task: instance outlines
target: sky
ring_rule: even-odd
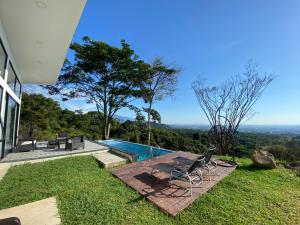
[[[125,39],[142,59],[149,62],[156,56],[161,56],[166,63],[173,63],[179,66],[182,70],[179,76],[179,84],[174,98],[169,98],[154,105],[161,115],[163,124],[207,124],[207,120],[200,108],[190,84],[199,77],[206,78],[207,83],[211,85],[219,85],[231,76],[243,72],[244,65],[250,60],[257,62],[260,73],[274,73],[276,78],[271,84],[254,107],[257,114],[246,124],[264,124],[287,125],[300,124],[300,7],[300,1],[296,0],[233,0],[229,1],[225,0],[192,0],[188,1],[176,0],[153,0],[149,1],[133,0],[112,0],[106,1],[88,0],[75,34],[72,41],[81,42],[83,36],[88,36],[92,39],[104,41],[113,46],[120,46],[120,40]],[[93,105],[89,105],[83,100],[77,100],[66,102],[61,102],[61,106],[72,110],[81,109],[85,111],[94,110]],[[121,110],[117,114],[123,116],[134,117],[134,113],[127,110]],[[28,87],[33,91],[40,91],[38,87]],[[141,101],[135,103],[141,106]]]

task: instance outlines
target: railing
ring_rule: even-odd
[[[156,155],[154,150],[153,152],[153,146],[149,146],[150,151],[150,155],[151,157],[155,157],[158,156],[159,153],[161,148],[159,145],[154,146],[159,149],[157,150]]]

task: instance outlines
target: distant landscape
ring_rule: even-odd
[[[300,135],[300,125],[241,125],[239,129],[240,132],[247,132],[260,133],[279,134],[283,134]],[[169,128],[178,129],[190,129],[201,130],[206,131],[210,129],[210,125],[196,124],[163,124],[164,126],[168,126]],[[128,120],[130,121],[134,121],[135,119],[134,118],[118,115],[116,115],[115,118],[117,120],[121,123],[123,123]]]
[[[280,134],[292,134],[299,135],[300,133],[300,125],[242,125],[239,129],[240,132],[248,132],[261,133]],[[182,129],[196,129],[207,130],[210,128],[209,125],[204,125],[178,124],[171,124],[167,126],[170,126],[171,128]]]
[[[47,140],[55,138],[58,133],[63,131],[69,133],[70,136],[83,135],[88,139],[93,140],[103,139],[103,114],[93,111],[85,113],[78,111],[74,112],[60,107],[58,102],[39,94],[31,94],[23,93],[23,98],[20,125],[20,133],[24,136],[30,136],[40,140]],[[283,126],[243,125],[240,129],[237,135],[234,147],[237,151],[237,155],[241,157],[248,157],[257,149],[265,149],[273,153],[278,159],[287,160],[300,160],[300,126]],[[156,146],[158,145],[163,148],[178,151],[187,151],[195,153],[205,153],[211,141],[208,135],[209,125],[169,125],[153,122],[152,123],[151,145]],[[115,116],[112,122],[111,131],[111,138],[124,140],[138,143],[147,144],[147,124],[143,121],[121,116]]]

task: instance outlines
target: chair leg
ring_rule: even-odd
[[[158,172],[158,170],[153,168],[152,167],[151,174],[151,175],[157,172]]]
[[[201,183],[203,186],[203,175],[201,170],[199,168],[196,172],[200,179],[199,184]]]
[[[193,193],[192,191],[192,187],[193,189],[192,184],[193,186],[193,182],[190,177],[191,176],[187,176],[189,180],[190,186],[190,194],[191,198]]]

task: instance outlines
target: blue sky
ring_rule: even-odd
[[[243,1],[237,0],[202,1],[198,0],[189,1],[175,0],[159,0],[143,1],[133,0],[123,1],[119,0],[101,1],[88,0],[73,40],[79,42],[83,36],[89,36],[93,39],[104,41],[115,46],[120,46],[120,40],[125,39],[142,59],[149,61],[156,56],[162,56],[167,63],[175,63],[183,69],[179,77],[179,85],[175,95],[175,99],[167,99],[153,106],[161,113],[163,123],[182,124],[205,124],[206,120],[198,104],[195,96],[191,88],[191,84],[198,76],[205,77],[209,84],[218,85],[232,75],[242,72],[245,64],[251,59],[258,63],[260,71],[275,72],[276,78],[253,109],[259,113],[246,124],[300,124],[300,12],[300,1],[294,0],[247,0]],[[93,106],[87,104],[81,100],[61,103],[62,108],[92,110]],[[127,110],[122,110],[117,114],[134,117],[133,113]]]

